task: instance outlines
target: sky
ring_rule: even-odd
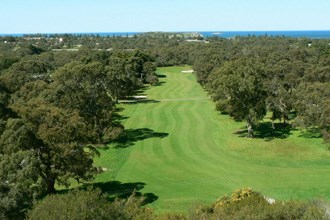
[[[115,0],[0,0],[0,34],[12,33],[54,33],[99,32],[137,32],[160,31],[251,31],[306,30],[330,30],[330,0]]]

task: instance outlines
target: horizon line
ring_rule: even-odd
[[[306,32],[319,31],[317,32],[326,31],[330,31],[330,29],[316,29],[314,30],[310,29],[300,30],[296,29],[293,29],[289,30],[201,30],[197,31],[197,30],[169,31],[158,30],[152,31],[89,31],[69,32],[20,32],[4,33],[0,32],[0,36],[9,35],[21,35],[36,34],[34,35],[41,34],[92,34],[113,33],[163,33],[183,33],[204,32]]]

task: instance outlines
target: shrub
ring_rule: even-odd
[[[255,220],[262,219],[308,219],[329,219],[320,203],[292,201],[285,202],[277,201],[271,205],[268,201],[266,197],[259,193],[254,191],[249,188],[245,188],[233,192],[231,196],[223,196],[211,206],[203,206],[198,208],[190,215],[190,219],[251,219]]]
[[[28,219],[39,220],[59,220],[63,219],[78,220],[116,219],[151,219],[152,212],[150,209],[141,207],[144,198],[136,198],[134,194],[126,199],[117,199],[110,203],[107,196],[99,190],[90,190],[74,190],[64,194],[49,195],[41,201],[35,204],[34,208],[28,213]]]

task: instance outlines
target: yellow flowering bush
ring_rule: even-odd
[[[228,205],[242,201],[244,199],[254,196],[258,197],[262,197],[263,196],[259,193],[252,190],[251,188],[247,187],[248,188],[239,189],[234,191],[231,195],[232,196],[225,195],[216,201],[213,206],[215,209],[223,207],[227,205]]]

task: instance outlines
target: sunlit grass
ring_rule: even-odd
[[[150,205],[161,211],[185,211],[195,204],[206,202],[211,203],[224,194],[248,186],[270,197],[277,199],[297,199],[330,198],[330,154],[319,138],[304,137],[299,130],[276,130],[280,133],[272,137],[272,133],[252,139],[242,137],[238,134],[246,125],[242,122],[235,122],[226,115],[222,115],[215,111],[215,104],[209,99],[207,94],[196,81],[194,75],[190,73],[180,73],[190,67],[169,67],[157,69],[161,76],[159,86],[151,87],[144,92],[152,102],[148,102],[132,104],[120,104],[125,109],[120,113],[128,117],[123,122],[130,136],[124,144],[116,143],[112,144],[109,149],[102,150],[100,158],[96,159],[96,164],[108,169],[96,178],[95,182],[107,182],[116,180],[122,183],[144,183],[141,193],[152,193],[159,198]],[[139,138],[133,138],[138,133]]]

